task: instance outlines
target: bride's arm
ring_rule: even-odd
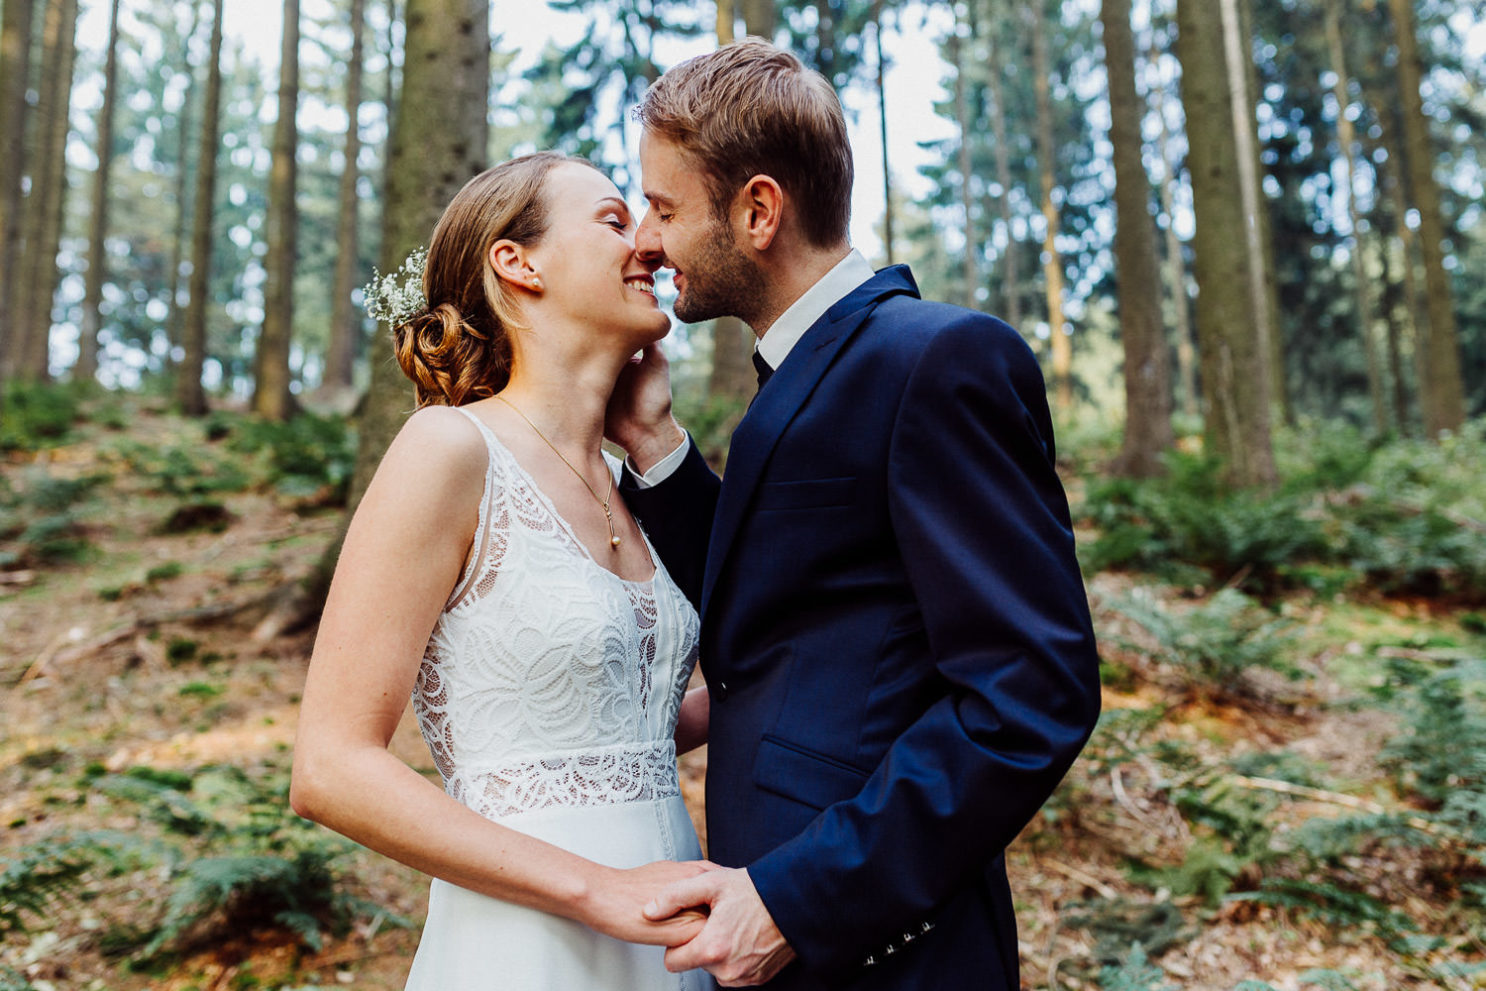
[[[679,755],[706,744],[708,739],[709,721],[709,695],[706,685],[687,691],[679,709],[675,735],[676,750]]]
[[[701,925],[695,914],[652,925],[642,917],[642,908],[666,882],[698,873],[700,867],[662,862],[628,872],[609,868],[480,817],[386,749],[408,702],[430,631],[458,577],[472,539],[487,464],[484,444],[472,424],[455,411],[435,408],[415,414],[394,440],[351,523],[322,616],[303,695],[291,790],[293,810],[386,855],[451,883],[511,902],[578,920],[596,929],[629,941],[674,944],[688,940]]]

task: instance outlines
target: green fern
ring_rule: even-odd
[[[1164,983],[1165,973],[1160,967],[1149,963],[1145,949],[1138,941],[1131,946],[1128,956],[1117,966],[1102,968],[1098,985],[1105,991],[1175,991]]]
[[[94,859],[95,851],[90,847],[61,840],[47,840],[21,849],[14,854],[0,858],[0,935],[15,931],[25,931],[25,916],[42,916],[48,904],[80,886]]]
[[[82,887],[89,872],[99,866],[118,868],[139,862],[151,846],[148,842],[116,831],[91,831],[49,837],[0,856],[0,939],[12,932],[26,932],[26,916],[42,916],[49,905]]]
[[[1486,660],[1467,660],[1429,674],[1396,663],[1390,667],[1390,676],[1414,683],[1411,692],[1403,695],[1402,707],[1410,725],[1407,734],[1390,744],[1383,752],[1383,762],[1394,770],[1401,786],[1434,803],[1443,804],[1457,794],[1486,792],[1486,762],[1480,759],[1486,748]]]
[[[1382,841],[1408,846],[1425,846],[1435,842],[1431,836],[1417,827],[1419,817],[1403,813],[1385,812],[1306,820],[1287,837],[1293,848],[1304,853],[1317,863],[1334,864],[1369,844]]]
[[[1222,589],[1205,603],[1180,612],[1161,604],[1144,589],[1136,589],[1131,595],[1115,601],[1112,608],[1144,628],[1155,641],[1159,654],[1182,670],[1194,681],[1228,690],[1239,690],[1239,676],[1248,668],[1266,668],[1296,674],[1296,670],[1286,657],[1294,644],[1287,631],[1291,624],[1283,619],[1276,619],[1237,589]]]
[[[0,965],[0,991],[37,991],[36,986],[29,981],[23,974],[7,966]]]
[[[1191,937],[1179,908],[1168,901],[1146,902],[1115,900],[1096,900],[1071,906],[1071,911],[1063,920],[1068,927],[1086,930],[1095,938],[1091,964],[1103,969],[1120,969],[1130,958],[1132,945],[1139,945],[1142,955],[1159,955]],[[1092,979],[1096,974],[1090,967],[1086,979]]]
[[[333,924],[345,921],[342,905],[336,896],[336,880],[328,865],[340,851],[304,850],[290,858],[264,854],[200,858],[185,865],[175,880],[175,887],[167,903],[165,918],[142,955],[149,958],[184,937],[192,927],[209,926],[212,930],[249,928],[266,925],[283,926],[296,934],[309,949],[318,950],[322,942],[322,915],[331,915]]]
[[[1300,976],[1301,985],[1314,985],[1326,991],[1358,991],[1357,986],[1343,974],[1331,969],[1313,969],[1305,972]]]
[[[1363,892],[1326,881],[1284,878],[1265,878],[1258,891],[1228,895],[1229,901],[1252,901],[1298,912],[1337,927],[1368,928],[1389,939],[1399,938],[1417,929],[1415,921],[1406,914]]]
[[[136,959],[144,962],[166,951],[183,949],[230,929],[277,928],[293,933],[306,948],[319,950],[327,932],[342,932],[356,915],[382,913],[393,925],[408,926],[408,920],[385,915],[381,908],[349,892],[333,865],[355,846],[288,812],[286,774],[252,778],[238,768],[226,766],[203,769],[190,781],[190,807],[211,822],[197,837],[210,843],[210,855],[186,861],[178,868],[162,919]],[[157,800],[174,792],[168,783],[152,796]],[[172,815],[180,811],[178,804],[165,805]]]
[[[172,832],[187,836],[199,836],[222,833],[221,824],[184,794],[178,784],[137,773],[134,768],[130,773],[99,778],[94,784],[95,789],[105,794],[130,801],[142,806],[148,818],[163,825]]]

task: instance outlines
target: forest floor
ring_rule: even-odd
[[[0,989],[271,989],[325,985],[378,991],[402,987],[426,904],[426,878],[297,822],[282,804],[313,628],[284,628],[281,590],[305,579],[336,535],[342,516],[321,490],[276,484],[261,454],[235,454],[203,436],[202,426],[132,403],[120,414],[79,426],[63,445],[3,456],[13,523],[0,527],[0,551],[15,547],[0,574]],[[1007,855],[1018,907],[1023,988],[1239,988],[1392,990],[1397,988],[1486,988],[1482,911],[1466,908],[1466,892],[1486,879],[1475,847],[1429,818],[1430,808],[1400,791],[1388,748],[1406,731],[1403,710],[1379,702],[1379,658],[1427,665],[1486,655],[1480,613],[1427,600],[1291,593],[1277,607],[1291,629],[1289,677],[1258,671],[1239,691],[1206,689],[1161,660],[1120,605],[1145,588],[1160,599],[1180,596],[1137,575],[1104,573],[1089,580],[1106,669],[1105,720],[1084,758]],[[337,894],[305,911],[344,910],[346,926],[312,950],[294,933],[295,919],[261,907],[272,882],[223,897],[223,906],[180,904],[184,878],[203,879],[207,857],[291,858],[301,870],[285,886],[331,884]],[[55,479],[81,481],[61,525],[76,543],[48,561],[29,558],[23,534],[37,535],[25,496]],[[1322,869],[1293,851],[1320,823],[1349,838]],[[397,755],[438,780],[409,715],[392,744]],[[705,751],[683,759],[686,798],[699,822]],[[31,903],[17,880],[28,864],[58,880]],[[224,478],[239,460],[250,476],[211,490],[184,477]]]

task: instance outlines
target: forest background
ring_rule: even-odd
[[[545,146],[590,156],[636,201],[636,135],[625,111],[668,64],[747,33],[786,43],[835,83],[852,115],[860,168],[855,237],[876,264],[910,263],[925,295],[997,313],[1024,333],[1044,365],[1104,660],[1105,714],[1083,760],[1008,856],[1020,905],[1024,985],[1039,988],[1486,988],[1486,154],[1486,4],[1464,0],[737,0],[556,0],[507,25],[485,0],[282,0],[278,59],[228,29],[251,8],[215,0],[4,0],[0,15],[0,585],[0,989],[400,987],[425,897],[420,879],[291,816],[283,801],[297,699],[319,604],[348,513],[413,399],[358,303],[373,270],[395,272],[463,181],[493,161]],[[724,319],[672,332],[678,405],[716,464],[753,390],[747,327]],[[682,763],[689,803],[698,817],[705,752]],[[393,747],[427,773],[437,773],[406,725]],[[887,110],[933,81],[917,121]]]

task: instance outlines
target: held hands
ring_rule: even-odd
[[[604,869],[599,879],[591,886],[578,919],[595,930],[625,941],[643,944],[673,946],[690,940],[700,932],[706,919],[705,913],[690,906],[658,918],[642,911],[662,892],[678,883],[717,868],[707,861],[683,862],[660,861],[631,869]]]
[[[651,343],[621,371],[606,410],[605,437],[624,449],[642,473],[685,442],[686,437],[671,415],[672,401],[669,378],[669,365],[658,344]]]
[[[646,917],[654,921],[677,917],[675,913],[705,905],[710,909],[699,932],[684,944],[673,944],[664,957],[668,971],[678,972],[699,967],[708,970],[724,988],[753,986],[770,980],[795,957],[758,894],[745,869],[716,869],[671,883],[643,910]]]

